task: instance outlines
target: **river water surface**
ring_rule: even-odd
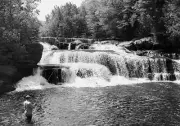
[[[158,83],[145,83],[133,85],[122,85],[110,87],[100,87],[92,88],[88,87],[80,88],[58,86],[45,89],[28,91],[14,92],[7,94],[2,95],[0,98],[1,107],[0,105],[0,125],[5,126],[23,126],[27,125],[42,126],[82,126],[89,125],[104,126],[104,125],[111,126],[117,125],[128,126],[140,125],[153,126],[165,126],[163,125],[172,126],[176,126],[180,125],[180,86],[176,84],[172,83],[167,83],[160,82]],[[33,124],[26,124],[23,113],[23,106],[24,96],[28,94],[32,96],[31,100],[34,105],[33,118]]]

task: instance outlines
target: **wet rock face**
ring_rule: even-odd
[[[79,40],[74,40],[76,41],[72,41],[68,42],[69,41],[65,42],[58,42],[54,43],[48,42],[49,43],[52,45],[58,46],[57,47],[61,50],[74,50],[85,49],[89,49],[90,45],[91,44],[85,43],[83,43],[83,42]]]
[[[0,80],[1,84],[0,89],[2,89],[0,92],[0,93],[6,91],[11,90],[12,85],[18,81],[23,77],[31,75],[33,73],[33,69],[37,66],[36,65],[40,60],[42,55],[43,47],[41,44],[37,43],[28,44],[24,45],[17,43],[1,43],[0,50]]]
[[[53,68],[47,68],[49,69],[44,68],[43,70],[42,75],[49,83],[57,84],[61,82],[62,82],[61,69],[59,68],[55,68],[51,67]]]
[[[59,42],[61,43],[57,43],[56,46],[60,49],[66,49],[67,51],[69,44],[64,42]]]
[[[141,56],[145,56],[153,58],[166,58],[170,59],[179,60],[180,58],[180,52],[165,52],[161,50],[139,50],[134,52],[136,53],[134,54]]]
[[[0,75],[0,94],[4,93],[5,92],[14,90],[13,84],[19,80],[21,79],[21,75],[18,71],[17,68],[13,67],[15,66],[5,65],[0,65],[0,70],[1,68]]]
[[[74,50],[85,49],[89,49],[90,45],[91,44],[85,43],[81,42],[83,41],[77,40],[73,42],[71,42],[71,50],[72,50],[76,49]]]
[[[43,47],[41,44],[37,43],[28,44],[24,45],[17,43],[2,43],[0,47],[0,65],[15,65],[13,66],[25,64],[26,65],[33,64],[37,64],[40,60],[42,55]]]
[[[143,38],[138,40],[134,40],[126,42],[122,42],[119,44],[118,45],[119,47],[123,47],[129,50],[134,51],[135,54],[140,56],[144,56],[156,58],[164,58],[177,59],[175,60],[180,59],[180,51],[177,44],[177,46],[170,45],[170,43],[169,46],[168,46],[164,44],[162,44],[154,43],[152,38],[150,37],[146,38]]]
[[[23,55],[23,58],[14,63],[16,65],[14,65],[18,70],[21,73],[22,77],[31,75],[33,73],[33,69],[37,67],[37,64],[40,60],[42,56],[43,48],[43,46],[41,44],[37,43],[32,43],[30,44],[26,44],[25,47],[25,52],[22,54],[20,55]]]
[[[77,46],[76,45],[76,49],[89,49],[90,48],[90,44],[81,44]]]
[[[32,61],[36,64],[40,61],[41,57],[42,57],[43,47],[40,43],[30,43],[32,44],[27,44],[26,46],[26,50],[28,54],[28,59]]]
[[[57,84],[55,85],[60,84],[66,82],[66,75],[63,73],[65,73],[64,70],[68,68],[63,68],[63,66],[50,65],[46,65],[40,66],[42,65],[38,66],[41,68],[42,72],[42,76],[50,83]]]
[[[133,51],[140,50],[151,50],[163,48],[162,45],[155,43],[154,43],[152,38],[150,37],[146,37],[148,38],[143,38],[138,40],[134,40],[126,42],[120,43],[119,45],[124,47],[130,50],[135,50]]]
[[[147,49],[148,50],[153,48],[153,42],[152,38],[142,38],[144,39],[136,40],[133,42],[137,49],[138,50]]]

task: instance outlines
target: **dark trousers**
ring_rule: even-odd
[[[26,119],[27,123],[30,123],[32,119],[32,115],[26,115]]]

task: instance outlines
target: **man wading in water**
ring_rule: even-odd
[[[30,97],[28,94],[25,98],[26,99],[23,103],[25,112],[26,120],[28,123],[31,123],[32,117],[33,106],[31,102],[29,101]]]

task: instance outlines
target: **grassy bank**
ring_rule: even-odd
[[[12,94],[4,95],[0,97],[0,102],[4,104],[0,108],[0,112],[2,116],[0,116],[0,124],[4,126],[3,118],[6,118],[6,125],[11,125],[16,124],[23,125],[23,120],[21,112],[22,108],[21,104],[23,100],[23,96],[26,94],[31,94],[33,97],[33,101],[36,105],[34,112],[33,120],[35,125],[49,126],[53,125],[72,126],[97,125],[96,126],[159,126],[176,126],[180,125],[180,105],[179,107],[180,99],[180,86],[176,84],[172,83],[148,83],[133,85],[124,85],[112,87],[98,88],[71,88],[61,87],[49,89],[42,91],[29,91]],[[11,115],[6,113],[11,111]],[[13,114],[15,118],[11,118]]]

